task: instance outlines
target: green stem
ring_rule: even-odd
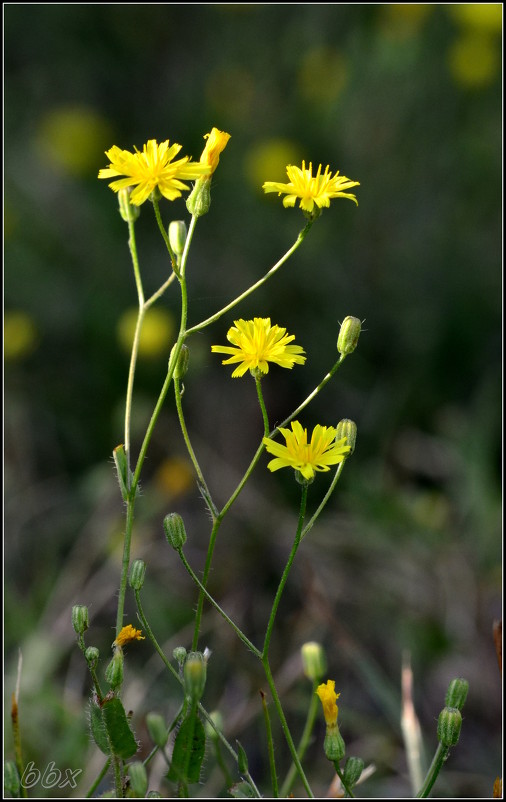
[[[182,684],[181,678],[165,655],[154,635],[145,616],[140,599],[140,591],[136,589],[134,591],[139,619],[142,625],[143,629],[147,634],[160,658],[166,667],[179,683]]]
[[[24,771],[22,756],[21,742],[19,720],[19,711],[17,695],[13,693],[11,707],[11,717],[13,737],[15,762],[19,777],[22,778]],[[24,784],[21,782],[21,795],[24,799],[28,797],[27,790]]]
[[[103,779],[106,775],[109,769],[111,761],[110,756],[106,761],[101,771],[95,781],[93,782],[88,791],[85,798],[91,798]]]
[[[141,330],[144,314],[144,294],[138,258],[135,234],[135,224],[134,220],[129,218],[128,222],[129,236],[128,244],[131,256],[137,292],[139,309],[136,325],[130,361],[127,389],[125,411],[125,450],[128,468],[130,468],[130,425],[133,389],[134,378]]]
[[[187,561],[182,549],[178,549],[179,556],[185,568],[197,586],[199,587],[201,594],[205,596],[236,633],[245,646],[259,658],[261,658],[261,653],[234,622],[229,617],[215,600],[209,593],[202,582],[198,578]],[[191,650],[195,650],[193,646]]]
[[[316,690],[318,683],[317,681],[313,683],[312,693],[308,712],[305,724],[298,748],[297,754],[301,762],[308,747],[317,714],[319,705],[319,701],[316,695]],[[280,792],[280,798],[286,798],[291,791],[296,777],[297,771],[294,763],[292,762],[291,766],[283,783]]]
[[[213,519],[218,515],[218,511],[212,499],[211,495],[204,478],[192,446],[189,437],[182,407],[182,401],[181,380],[174,378],[174,384],[175,398],[177,411],[180,425],[185,443],[191,460],[196,472],[200,489],[213,518]]]
[[[121,568],[120,586],[118,596],[118,600],[116,626],[116,636],[117,638],[123,626],[124,608],[130,560],[130,554],[134,514],[135,499],[132,494],[127,501],[127,507],[125,531],[123,546],[122,569]]]
[[[264,436],[268,437],[269,433],[269,422],[262,391],[261,386],[261,379],[259,376],[255,376],[255,381],[257,392],[257,394],[262,414],[264,425]]]
[[[234,781],[224,761],[219,742],[216,740],[214,740],[214,747],[216,759],[218,765],[223,774],[226,787],[230,789],[234,782]]]
[[[177,275],[173,272],[165,282],[161,285],[159,289],[152,294],[144,303],[144,310],[146,310],[157,300],[161,297],[166,290],[175,279]]]
[[[337,469],[330,486],[322,501],[313,515],[307,524],[303,529],[301,537],[301,540],[308,534],[312,527],[326,505],[332,494],[344,468],[347,458],[347,456],[340,464],[339,462]]]
[[[112,757],[112,761],[115,784],[116,796],[118,798],[123,798],[123,789],[121,768],[120,759],[117,755],[113,754]],[[110,743],[109,737],[107,735],[109,742]],[[112,744],[111,749],[112,751]]]
[[[213,315],[200,323],[188,329],[188,335],[204,328],[216,321],[224,314],[234,307],[265,283],[288,259],[294,253],[304,240],[314,221],[309,221],[299,234],[296,241],[286,253],[281,258],[262,278],[224,307]]]
[[[300,761],[294,744],[288,726],[273,679],[268,659],[266,656],[261,659],[269,686],[278,715],[294,764],[306,791],[310,798],[314,798]]]
[[[274,798],[278,798],[279,794],[278,784],[274,754],[274,749],[270,719],[268,708],[264,691],[260,691],[265,722],[269,759],[272,786]]]
[[[262,654],[262,659],[267,658],[271,638],[276,615],[277,611],[286,582],[300,542],[307,500],[308,486],[303,484],[301,494],[301,500],[297,530],[294,542],[286,565],[281,578],[272,607],[266,632]]]
[[[450,748],[439,743],[431,765],[429,769],[423,785],[419,792],[417,793],[416,798],[424,798],[428,797],[440,771],[449,755]]]
[[[336,372],[344,360],[347,355],[341,355],[337,361],[319,384],[295,410],[280,424],[276,428],[269,436],[272,437],[276,429],[283,428],[296,417],[325,386]]]
[[[193,215],[191,220],[182,255],[181,260],[180,268],[181,276],[184,280],[185,277],[186,267],[189,250],[193,236],[198,217]]]
[[[207,552],[202,581],[202,586],[198,599],[192,647],[193,652],[197,650],[204,601],[208,577],[209,575],[217,535],[221,522],[221,516],[217,516],[214,521]]]
[[[339,762],[334,760],[334,766],[337,774],[345,791],[345,795],[351,798],[354,798],[354,794],[348,786],[344,778],[344,776],[339,766]]]
[[[177,259],[173,251],[166,231],[162,222],[160,213],[158,200],[156,198],[153,193],[151,197],[155,214],[159,229],[168,251],[171,262],[172,268],[179,277],[177,266]]]

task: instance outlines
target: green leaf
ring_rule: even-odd
[[[104,754],[108,755],[112,754],[125,760],[137,752],[138,746],[132,731],[129,725],[123,705],[118,698],[112,698],[105,701],[101,706],[92,700],[90,707],[91,714],[90,719],[92,734],[96,744]]]
[[[188,783],[197,783],[200,779],[200,773],[205,751],[205,731],[201,721],[198,717],[196,711],[192,711],[182,723],[175,740],[170,769],[167,775],[167,780]]]
[[[237,783],[230,788],[228,792],[233,798],[255,798],[256,796],[254,790],[250,784],[244,781]]]

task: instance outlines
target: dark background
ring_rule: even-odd
[[[405,796],[410,790],[399,723],[401,656],[411,654],[415,701],[429,758],[436,745],[435,723],[449,680],[462,675],[471,682],[462,733],[436,789],[440,796],[490,797],[501,768],[501,683],[492,637],[493,621],[501,617],[501,39],[502,5],[244,5],[23,5],[5,5],[5,638],[7,703],[14,688],[18,648],[23,656],[20,705],[24,756],[39,767],[92,768],[81,777],[83,794],[103,764],[88,736],[85,708],[90,683],[69,622],[72,603],[89,604],[92,623],[86,643],[100,647],[102,677],[113,636],[124,521],[110,454],[122,438],[129,321],[136,297],[125,232],[114,195],[97,175],[112,144],[131,150],[152,138],[182,143],[184,153],[199,159],[204,136],[214,125],[232,135],[213,182],[211,212],[198,223],[188,267],[191,326],[208,316],[260,278],[294,241],[305,218],[260,190],[264,180],[285,180],[285,164],[313,161],[358,181],[359,206],[337,199],[322,215],[297,253],[266,286],[209,329],[193,337],[184,401],[192,441],[217,503],[226,501],[258,445],[262,424],[251,379],[234,380],[211,351],[237,317],[267,316],[293,334],[309,355],[305,368],[272,369],[263,386],[272,423],[281,421],[314,388],[334,362],[339,322],[348,314],[366,320],[357,350],[300,419],[309,428],[351,417],[358,425],[357,448],[325,513],[300,550],[281,606],[272,645],[272,663],[296,740],[302,729],[310,688],[300,669],[299,647],[307,640],[322,641],[340,698],[340,721],[348,752],[376,765],[376,773],[359,790],[363,796]],[[170,656],[174,645],[189,646],[196,591],[163,538],[161,520],[168,511],[183,514],[189,536],[187,554],[196,572],[203,568],[209,529],[169,396],[146,461],[132,550],[149,564],[143,602],[151,624]],[[270,475],[263,459],[220,532],[209,589],[255,642],[259,642],[294,533],[299,492],[288,471]],[[213,649],[204,703],[223,712],[227,735],[244,743],[256,782],[269,794],[268,767],[258,689],[265,686],[260,669],[223,622],[207,609],[201,644]],[[144,713],[158,709],[170,720],[177,710],[180,694],[146,640],[128,647],[125,701],[145,749],[147,742]],[[163,379],[178,312],[175,287],[159,302],[140,361],[135,391],[133,449],[137,450]],[[150,204],[145,203],[136,228],[147,295],[167,278],[168,263]],[[333,773],[321,750],[324,731],[321,716],[306,766],[316,794],[325,794]],[[205,768],[210,781],[194,793],[224,794],[210,755]],[[164,221],[189,217],[181,200],[160,205]],[[320,475],[310,489],[310,508],[315,509],[329,482]],[[280,774],[289,763],[285,743],[274,721]],[[136,624],[133,598],[127,597],[129,620]],[[12,759],[11,736],[7,729],[7,757]]]

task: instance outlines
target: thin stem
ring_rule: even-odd
[[[176,406],[180,425],[185,443],[190,457],[196,472],[200,489],[213,518],[213,519],[218,515],[218,511],[212,499],[211,494],[208,488],[198,462],[189,438],[182,406],[182,397],[183,393],[181,389],[181,381],[174,377],[174,386]]]
[[[278,783],[275,762],[271,723],[265,694],[261,689],[260,692],[266,729],[267,742],[273,794],[273,798],[278,798],[279,794]]]
[[[110,756],[106,761],[101,771],[95,781],[93,782],[88,791],[85,798],[91,798],[99,785],[107,773],[109,769],[111,761]]]
[[[272,607],[266,632],[262,654],[262,659],[267,658],[271,638],[275,619],[277,611],[286,582],[300,542],[307,500],[308,487],[305,483],[302,487],[298,526],[294,542],[286,565],[280,581]]]
[[[339,766],[339,762],[334,760],[334,766],[337,774],[345,791],[345,795],[351,798],[354,798],[354,794],[348,786],[344,778],[344,776]]]
[[[159,289],[152,294],[144,303],[144,310],[146,310],[157,300],[161,297],[168,287],[172,284],[176,277],[176,274],[173,272],[165,282],[161,285]]]
[[[180,272],[183,279],[185,278],[186,267],[189,250],[193,236],[198,217],[193,215],[190,224],[184,247],[180,265]]]
[[[22,756],[21,742],[19,720],[19,715],[18,700],[16,694],[12,693],[11,713],[11,717],[13,737],[15,761],[16,766],[20,779],[23,779],[24,770]],[[24,799],[28,797],[27,790],[23,782],[21,782],[21,795]]]
[[[129,217],[128,223],[129,235],[128,243],[132,261],[137,292],[139,309],[130,359],[125,408],[125,429],[124,440],[128,469],[130,469],[130,440],[131,418],[133,387],[140,335],[144,314],[144,295],[136,245],[135,230],[135,221]]]
[[[301,244],[314,222],[309,220],[305,227],[299,234],[295,242],[291,247],[281,258],[262,278],[224,307],[213,315],[200,323],[188,329],[188,334],[201,330],[217,320],[224,314],[234,307],[265,283],[288,259],[297,249]]]
[[[178,553],[182,561],[185,568],[195,583],[206,597],[220,614],[232,628],[240,639],[246,646],[251,651],[259,658],[261,658],[261,653],[224,611],[209,593],[203,584],[198,578],[187,561],[182,549],[178,549]]]
[[[166,232],[161,218],[158,200],[156,198],[153,193],[151,197],[155,214],[159,229],[161,233],[168,251],[171,262],[172,267],[177,276],[178,275],[177,260],[175,255],[170,244],[167,232]]]
[[[301,540],[308,534],[312,527],[326,505],[332,494],[343,470],[347,460],[347,456],[340,464],[339,462],[337,469],[330,486],[322,501],[313,515],[307,524],[303,529],[301,537]]]
[[[116,754],[112,754],[112,763],[115,782],[116,798],[123,798],[123,789],[121,768],[120,759]],[[109,736],[107,736],[109,741],[110,742]],[[111,746],[111,752],[112,750],[112,744]]]
[[[282,728],[297,771],[307,793],[310,798],[314,798],[300,761],[294,744],[288,726],[274,682],[268,659],[266,656],[262,658],[262,662],[267,679]]]
[[[439,743],[431,765],[429,769],[422,787],[415,797],[419,798],[424,798],[428,797],[440,771],[449,755],[450,748]]]
[[[177,679],[181,685],[182,681],[179,675],[165,655],[154,635],[145,616],[140,599],[140,591],[136,589],[134,591],[139,619],[142,625],[144,630],[147,634],[157,652],[165,665],[173,676]]]
[[[202,586],[198,599],[192,647],[193,651],[197,650],[203,607],[205,592],[206,587],[211,565],[217,534],[222,521],[219,515],[214,521],[207,552],[202,581]]]
[[[297,751],[298,758],[301,762],[308,747],[317,714],[319,702],[315,692],[319,682],[315,681],[313,685],[312,693],[310,703],[306,720]],[[280,790],[280,798],[286,798],[291,791],[296,777],[297,771],[294,763],[292,763],[290,768]]]
[[[118,600],[116,626],[116,636],[117,638],[123,626],[124,608],[130,560],[130,554],[134,514],[135,499],[133,493],[127,501],[127,507],[125,531],[123,546],[122,569],[121,568],[120,586],[118,596]]]
[[[261,386],[261,379],[259,376],[255,376],[255,381],[257,392],[258,397],[263,419],[264,425],[264,436],[268,437],[269,433],[269,422],[262,391]]]
[[[268,437],[272,437],[277,428],[278,429],[284,427],[296,417],[324,387],[332,377],[345,359],[346,355],[341,355],[337,361],[319,384],[295,410],[281,423],[271,433]]]

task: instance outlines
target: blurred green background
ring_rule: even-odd
[[[449,680],[462,675],[471,682],[461,737],[436,788],[439,796],[489,797],[501,766],[501,681],[492,636],[493,621],[501,617],[501,286],[502,211],[501,4],[19,5],[4,6],[5,40],[5,480],[5,601],[6,709],[14,687],[19,648],[23,656],[20,705],[24,756],[42,770],[52,760],[59,768],[85,769],[77,795],[83,795],[103,763],[87,732],[88,677],[69,620],[73,603],[89,604],[92,623],[86,642],[100,647],[104,668],[110,654],[120,567],[123,508],[112,466],[111,451],[122,439],[131,310],[137,305],[125,230],[114,195],[97,175],[112,144],[131,150],[152,138],[181,142],[184,153],[199,159],[206,133],[216,126],[232,135],[213,182],[211,212],[199,222],[189,263],[190,326],[207,317],[263,275],[293,242],[305,218],[260,190],[264,180],[285,180],[285,164],[313,161],[358,181],[358,206],[340,199],[324,212],[295,256],[264,288],[193,340],[184,401],[194,447],[219,504],[227,499],[256,449],[262,426],[252,380],[233,380],[209,346],[222,342],[235,317],[267,316],[294,335],[309,355],[305,368],[272,369],[263,385],[272,422],[280,422],[312,390],[333,363],[339,323],[347,314],[366,320],[358,349],[301,418],[307,427],[348,417],[358,422],[358,445],[329,507],[300,549],[278,616],[271,660],[295,738],[301,732],[311,688],[301,672],[300,647],[308,639],[323,642],[340,697],[340,722],[347,749],[377,768],[359,792],[367,797],[411,794],[399,723],[401,660],[409,652],[414,672],[414,698],[429,758],[436,743],[435,724]],[[183,514],[189,535],[188,556],[196,572],[203,568],[209,529],[169,396],[149,450],[138,507],[132,555],[146,560],[145,610],[169,656],[176,645],[189,646],[196,592],[163,538],[161,520],[168,511]],[[263,460],[222,528],[209,590],[258,643],[294,535],[298,491],[289,473],[270,475]],[[222,621],[207,609],[201,642],[212,650],[204,703],[224,713],[226,733],[246,747],[254,779],[269,793],[268,766],[258,690],[266,685],[260,670]],[[128,648],[125,700],[146,753],[145,712],[157,709],[170,719],[178,711],[179,693],[146,640]],[[179,310],[175,288],[160,301],[140,363],[134,397],[134,450],[138,448],[164,375]],[[148,295],[166,279],[169,264],[148,202],[136,224],[141,266]],[[325,795],[333,775],[322,749],[322,717],[306,764],[316,795]],[[225,795],[210,755],[207,786],[194,788],[195,795]],[[184,201],[160,204],[164,220],[188,218]],[[329,482],[321,475],[310,489],[309,502],[315,509]],[[288,767],[288,752],[274,721],[280,774]],[[128,597],[128,620],[136,623],[133,599]],[[12,738],[7,728],[7,757],[12,758]],[[58,796],[38,784],[37,795]]]

